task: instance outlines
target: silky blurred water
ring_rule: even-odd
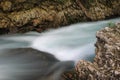
[[[97,31],[109,25],[108,24],[108,23],[120,21],[120,17],[116,19],[107,20],[103,21],[91,22],[74,24],[69,26],[65,26],[65,27],[53,30],[49,30],[45,32],[41,33],[34,32],[30,32],[23,34],[6,35],[0,36],[0,80],[38,80],[40,77],[40,80],[60,80],[59,78],[61,73],[70,68],[71,70],[74,66],[75,62],[81,59],[92,61],[95,55],[95,49],[94,45],[96,41],[95,35]],[[7,51],[9,49],[13,49],[16,48],[20,48],[22,49],[18,49]],[[46,52],[50,53],[49,54],[45,54],[47,53],[43,53]],[[48,72],[50,75],[49,77],[47,74]],[[33,49],[37,49],[38,51],[37,51]],[[40,51],[43,51],[45,52],[39,52]],[[69,61],[67,62],[64,61]],[[70,61],[75,61],[73,62]],[[52,75],[52,79],[51,77]]]
[[[62,61],[69,60],[77,61],[81,59],[88,60],[92,61],[95,55],[94,52],[95,54],[95,49],[94,45],[96,40],[95,36],[96,32],[97,31],[105,27],[109,26],[109,24],[113,23],[120,20],[119,17],[118,19],[114,19],[102,21],[92,22],[84,23],[80,23],[64,27],[65,28],[61,28],[56,30],[51,30],[41,34],[39,37],[32,42],[32,47],[36,49],[44,51],[49,52],[56,56],[56,58]]]

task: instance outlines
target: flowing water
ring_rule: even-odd
[[[66,70],[64,65],[68,63],[70,61],[74,61],[75,62],[81,59],[92,61],[95,55],[95,49],[94,45],[96,41],[95,35],[96,31],[97,31],[107,26],[108,26],[109,23],[114,22],[120,21],[120,18],[116,18],[116,19],[107,20],[103,21],[91,22],[74,24],[72,25],[57,29],[49,30],[45,32],[41,33],[34,32],[30,32],[23,34],[8,35],[4,35],[0,37],[0,80],[30,80],[37,79],[34,77],[39,76],[39,77],[41,76],[37,74],[44,73],[45,73],[44,70],[48,70],[47,72],[49,72],[49,71],[48,67],[49,66],[41,66],[40,64],[45,64],[46,62],[50,62],[49,67],[51,69],[50,72],[50,73],[53,73],[54,70],[54,69],[58,71],[58,73],[61,73],[60,70]],[[40,51],[45,51],[43,52],[37,52],[35,51],[30,49],[31,51],[29,52],[34,53],[34,52],[39,53],[48,59],[44,61],[42,58],[37,60],[36,61],[36,56],[29,56],[26,54],[24,55],[23,53],[29,53],[28,49],[30,47],[36,49]],[[14,50],[6,52],[6,50],[10,49],[14,49],[15,48],[27,48],[22,53],[22,49],[18,49],[14,52]],[[9,54],[9,56],[4,54],[8,54],[9,53],[21,53],[23,54],[21,55]],[[66,66],[67,68],[73,64],[73,62],[70,62],[71,63]],[[56,78],[54,79],[42,79],[45,80],[57,80]],[[54,55],[52,56],[46,56],[50,54]],[[54,61],[54,66],[50,67],[51,64],[52,66]],[[40,68],[36,68],[35,66],[40,66],[38,67]],[[48,52],[49,54],[44,53],[44,52]],[[52,57],[54,60],[51,61]],[[67,61],[69,61],[68,62],[64,62]],[[46,69],[45,67],[46,67],[48,68]],[[61,67],[59,66],[62,65]],[[43,69],[42,71],[40,70]],[[32,60],[32,64],[31,62]],[[51,71],[52,70],[53,70],[52,72]],[[32,79],[31,77],[32,75]]]

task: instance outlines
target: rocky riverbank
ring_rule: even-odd
[[[96,55],[94,59],[94,62],[84,61],[86,60],[80,60],[77,64],[74,71],[72,73],[70,72],[64,75],[65,79],[66,78],[65,80],[120,80],[120,23],[116,23],[118,24],[115,24],[115,26],[109,27],[107,27],[101,30],[96,33],[97,41],[95,45],[96,47],[96,51],[95,49]]]
[[[67,25],[83,21],[88,21],[103,20],[109,18],[120,16],[120,0],[87,0],[89,1],[81,0],[65,0],[67,1],[61,0],[30,0],[32,1],[28,0],[1,0],[0,3],[0,34],[11,33],[21,33],[31,31],[36,31],[41,32],[47,29],[52,28],[58,28],[58,27]]]

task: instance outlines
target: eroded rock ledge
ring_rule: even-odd
[[[82,61],[84,60],[79,61],[77,65],[76,64],[76,69],[78,76],[79,74],[79,79],[81,80],[85,79],[83,80],[120,80],[120,23],[117,24],[113,27],[106,27],[106,28],[102,30],[97,32],[96,37],[97,37],[97,41],[95,45],[96,47],[96,55],[94,59],[94,62],[93,63],[86,61]]]

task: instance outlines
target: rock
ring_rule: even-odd
[[[1,5],[3,10],[6,11],[10,11],[11,7],[12,7],[12,3],[9,1],[4,1],[6,2],[1,2],[1,4],[0,5]]]
[[[70,25],[71,24],[80,22],[89,21],[102,20],[115,17],[119,17],[120,15],[120,7],[119,9],[120,4],[120,0],[86,0],[88,1],[82,0],[0,0],[0,34],[18,33],[22,33],[30,31],[33,31],[42,32],[48,29],[53,28],[58,28],[62,26]]]
[[[78,62],[75,69],[76,69],[76,72],[79,77],[80,78],[76,80],[120,80],[120,23],[117,24],[113,27],[107,27],[101,30],[96,33],[97,41],[95,45],[96,47],[96,51],[95,49],[96,55],[94,59],[94,61],[92,64],[91,62],[82,60]]]

